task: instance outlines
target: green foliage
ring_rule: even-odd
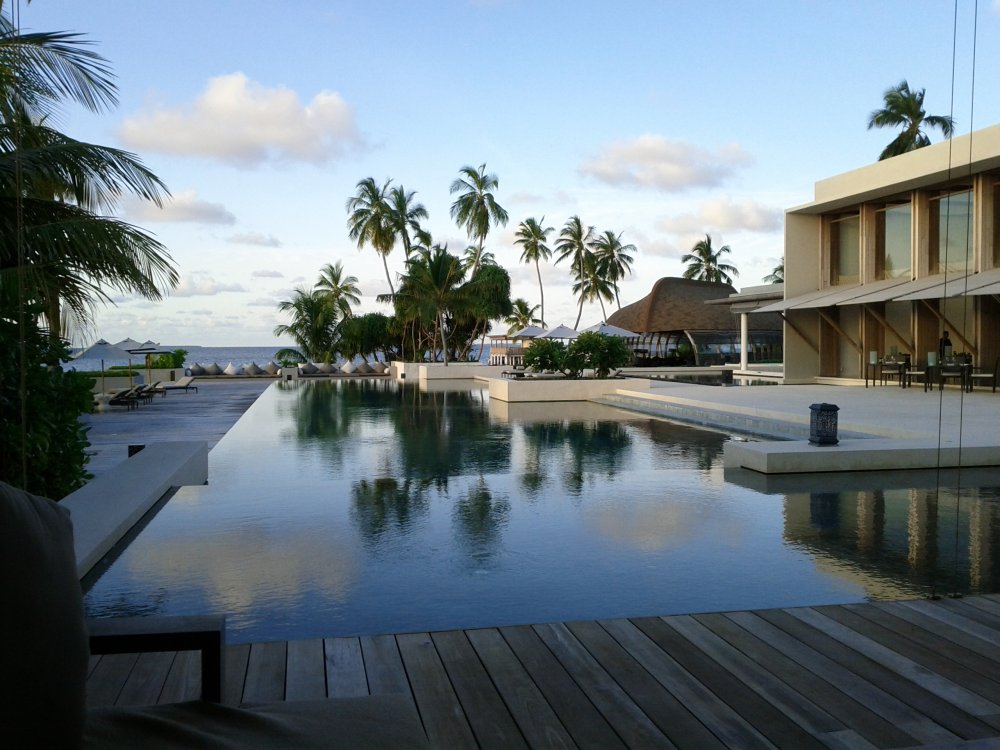
[[[183,349],[177,349],[171,352],[162,354],[152,361],[151,366],[157,369],[162,369],[183,368],[188,351]]]
[[[868,128],[898,127],[903,130],[881,153],[878,159],[882,160],[930,145],[930,140],[923,130],[925,126],[940,129],[945,137],[951,136],[955,126],[954,119],[949,116],[927,115],[924,107],[925,89],[911,90],[905,79],[897,85],[885,91],[883,95],[884,107],[871,113],[868,123]]]
[[[69,359],[69,349],[65,342],[51,337],[37,326],[34,315],[28,314],[24,335],[24,389],[22,393],[22,364],[18,325],[5,316],[0,316],[0,422],[5,426],[0,432],[0,480],[57,500],[81,486],[91,476],[85,471],[87,442],[86,429],[77,418],[91,409],[94,378],[43,363]]]
[[[575,366],[579,361],[583,363],[581,370],[586,368],[593,369],[597,378],[607,378],[611,371],[629,365],[632,360],[632,353],[622,337],[615,336],[609,336],[594,332],[585,332],[570,343],[568,350],[568,356]]]
[[[562,342],[552,339],[534,339],[524,354],[524,365],[534,372],[551,371],[563,371],[565,364],[566,347]]]
[[[390,317],[376,312],[348,318],[342,322],[340,332],[339,351],[346,359],[350,360],[359,355],[366,361],[380,352],[390,355],[399,348],[398,336],[393,334]]]

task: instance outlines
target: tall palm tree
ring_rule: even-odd
[[[347,221],[350,239],[355,240],[360,250],[367,244],[371,246],[382,258],[390,293],[395,293],[387,263],[387,257],[391,252],[395,243],[396,231],[389,196],[390,180],[379,186],[371,176],[358,182],[356,186],[357,193],[347,201],[346,206],[349,215]]]
[[[680,260],[688,265],[683,274],[683,278],[713,282],[732,283],[732,276],[739,276],[738,268],[723,261],[722,257],[731,253],[731,247],[723,246],[716,251],[712,246],[711,236],[706,234],[705,239],[697,242],[692,248],[691,252],[682,256]]]
[[[574,328],[578,328],[585,299],[583,280],[587,277],[585,266],[588,261],[588,256],[593,256],[594,226],[584,226],[579,216],[574,214],[566,223],[560,232],[555,249],[557,255],[556,264],[568,259],[571,265],[572,272],[578,280],[578,284],[574,285],[574,292],[579,292],[580,298],[578,316]]]
[[[352,305],[360,304],[360,291],[357,277],[350,275],[346,276],[341,260],[333,264],[327,264],[321,269],[319,279],[313,289],[323,292],[328,295],[329,302],[336,307],[341,318],[351,317],[352,311]]]
[[[412,309],[422,320],[434,320],[434,340],[440,335],[444,364],[448,364],[447,317],[464,314],[470,305],[468,290],[463,287],[465,271],[459,258],[448,253],[446,248],[436,245],[430,249],[417,251],[407,263],[407,272],[398,295],[405,307]]]
[[[512,313],[503,320],[508,326],[507,334],[511,334],[526,327],[536,325],[542,325],[542,320],[534,315],[539,308],[539,305],[530,306],[529,302],[522,298],[518,298],[512,301]]]
[[[391,188],[388,199],[393,230],[402,243],[405,256],[409,258],[412,251],[413,239],[411,239],[411,231],[415,238],[421,231],[420,220],[428,218],[429,215],[424,205],[415,201],[416,191],[406,191],[401,184]]]
[[[451,216],[459,226],[465,228],[470,239],[477,243],[480,255],[491,225],[507,225],[508,214],[496,201],[493,193],[499,186],[497,175],[485,173],[486,163],[477,169],[471,166],[463,166],[459,171],[459,177],[452,182],[449,190],[451,194],[459,193],[450,210]],[[478,263],[472,270],[478,269]]]
[[[924,108],[925,89],[911,91],[905,78],[900,84],[885,91],[883,95],[884,107],[873,111],[869,117],[868,128],[901,127],[902,131],[880,154],[879,161],[930,145],[930,140],[923,130],[924,126],[940,129],[945,137],[950,137],[954,130],[954,119],[950,116],[927,115]]]
[[[767,284],[777,284],[784,283],[784,261],[782,260],[772,271],[772,272],[763,278],[762,281]]]
[[[575,274],[576,280],[573,286],[574,293],[579,293],[582,301],[599,302],[602,312],[602,321],[607,321],[607,316],[604,301],[612,301],[614,297],[614,288],[609,278],[604,271],[596,254],[591,252],[585,255],[582,266],[582,274]],[[577,326],[580,324],[578,316]]]
[[[284,300],[279,303],[279,311],[291,314],[291,323],[278,325],[274,329],[274,336],[288,335],[294,340],[299,348],[298,354],[308,361],[320,361],[329,360],[335,347],[337,327],[340,320],[338,307],[330,302],[329,296],[323,291],[318,289],[308,290],[296,286],[290,300]],[[282,356],[290,351],[283,350],[277,354]]]
[[[634,244],[621,244],[621,233],[616,234],[610,230],[605,230],[594,242],[594,252],[597,259],[599,269],[613,289],[614,296],[618,309],[621,309],[618,282],[631,272],[631,266],[634,260],[633,255],[638,250]]]
[[[544,293],[540,271],[539,262],[543,260],[548,261],[553,253],[546,243],[548,234],[554,231],[554,227],[543,227],[544,215],[540,221],[532,217],[525,220],[520,223],[517,230],[515,244],[522,245],[521,263],[534,263],[538,279],[540,294],[540,309],[541,325],[545,327],[544,300]]]

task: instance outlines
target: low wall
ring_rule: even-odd
[[[489,382],[489,398],[511,403],[528,402],[573,401],[587,401],[615,393],[620,389],[626,389],[630,391],[644,391],[650,388],[650,381],[646,379],[619,378],[611,379],[524,378],[517,379],[491,378]]]
[[[454,362],[447,365],[440,363],[423,364],[419,365],[419,378],[421,382],[433,380],[466,380],[476,378],[493,378],[500,377],[503,372],[512,369],[508,366],[496,366],[486,365],[476,362]]]
[[[206,484],[208,476],[208,447],[205,441],[179,441],[148,445],[142,450],[63,499],[60,504],[70,510],[72,517],[78,574],[81,579],[172,487]]]

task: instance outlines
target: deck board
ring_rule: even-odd
[[[225,703],[404,694],[413,700],[432,746],[455,748],[674,748],[840,748],[854,750],[970,742],[1000,744],[1000,597],[992,596],[953,600],[900,602],[559,623],[449,631],[228,645],[225,650]],[[197,699],[200,688],[200,661],[195,651],[93,657],[89,663],[88,705],[140,705]]]

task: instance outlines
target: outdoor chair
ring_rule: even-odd
[[[905,368],[902,373],[902,387],[907,388],[912,387],[914,377],[919,378],[923,386],[923,390],[926,392],[930,389],[932,368],[926,365],[916,364]]]
[[[174,390],[184,390],[186,393],[189,389],[193,389],[196,393],[198,391],[198,387],[192,384],[195,380],[194,376],[185,376],[172,383],[162,383],[160,387],[165,391],[163,392]]]
[[[976,383],[982,382],[986,384],[992,385],[992,392],[996,393],[998,370],[1000,370],[1000,356],[995,361],[992,371],[977,368],[972,371],[969,376],[969,390],[971,391]]]
[[[133,386],[117,393],[108,400],[108,404],[118,406],[122,405],[126,406],[128,410],[138,407],[139,401],[138,392],[141,386]]]
[[[0,651],[0,721],[6,748],[237,748],[424,747],[427,741],[410,694],[263,704],[238,708],[204,700],[152,706],[86,709],[86,688],[90,649],[119,653],[146,650],[203,650],[203,697],[218,699],[222,693],[223,629],[214,618],[129,618],[121,622],[110,619],[96,621],[89,638],[78,577],[70,513],[57,503],[0,483],[0,600],[4,605],[0,634],[4,646]]]

